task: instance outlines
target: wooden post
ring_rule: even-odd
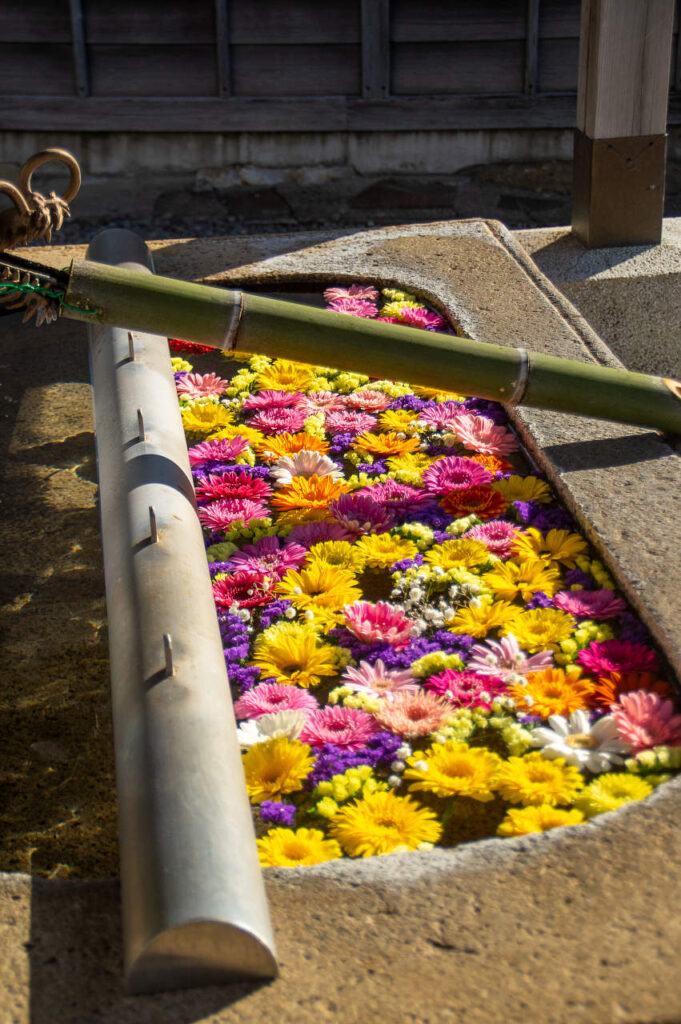
[[[361,7],[362,86],[362,96],[366,99],[386,99],[390,92],[390,0],[362,0]]]
[[[574,154],[573,232],[589,247],[659,243],[662,231],[667,110],[674,11],[674,0],[582,0],[577,120]]]

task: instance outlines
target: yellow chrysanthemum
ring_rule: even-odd
[[[467,634],[477,638],[482,638],[486,636],[493,630],[503,627],[518,614],[518,608],[509,602],[501,600],[497,601],[482,597],[477,605],[470,604],[457,610],[455,617],[447,624],[449,630],[454,633]]]
[[[548,760],[537,751],[521,757],[511,757],[501,765],[497,780],[497,790],[503,798],[512,804],[535,805],[548,804],[552,806],[570,804],[584,784],[579,768],[567,765],[563,759]]]
[[[465,396],[458,395],[458,394],[440,389],[423,386],[412,386],[413,393],[422,398],[434,400],[438,402],[442,402],[452,400],[461,402],[465,400]]]
[[[387,468],[394,474],[409,474],[420,479],[424,470],[433,463],[434,459],[426,454],[421,452],[414,452],[391,456],[387,460]]]
[[[284,512],[294,510],[327,509],[330,502],[347,491],[347,484],[343,481],[334,480],[331,475],[320,476],[314,474],[308,477],[294,477],[288,486],[280,488],[271,500],[272,507]]]
[[[335,840],[326,839],[322,831],[316,829],[300,828],[295,831],[291,829],[278,827],[272,829],[263,838],[256,840],[260,862],[263,867],[277,866],[284,867],[293,867],[316,864],[341,857],[343,852]]]
[[[556,568],[535,557],[521,563],[509,562],[500,563],[482,577],[484,583],[502,598],[511,601],[519,595],[523,601],[528,601],[536,592],[541,591],[552,597],[561,586],[561,574]]]
[[[418,546],[412,541],[385,533],[381,534],[364,536],[356,543],[356,548],[363,559],[365,566],[374,569],[381,569],[390,568],[399,560],[414,558],[418,552]]]
[[[581,677],[581,668],[573,665],[564,670],[559,668],[548,668],[539,672],[529,673],[525,685],[517,684],[510,687],[508,692],[516,701],[520,711],[545,718],[555,714],[569,717],[573,712],[587,707],[595,690],[594,684],[588,679]]]
[[[544,832],[553,828],[581,824],[584,820],[584,815],[577,809],[566,810],[557,808],[549,804],[540,805],[509,809],[506,816],[497,828],[497,835],[504,837],[511,837]]]
[[[489,561],[490,553],[486,544],[473,539],[453,539],[434,546],[425,555],[425,561],[434,567],[440,567],[446,571],[458,567],[473,568],[481,565]]]
[[[631,801],[643,799],[652,792],[653,786],[640,776],[623,773],[611,773],[601,775],[589,784],[579,796],[575,802],[575,806],[588,818],[617,809],[623,804]]]
[[[318,640],[312,629],[304,625],[286,622],[278,624],[259,636],[255,641],[251,663],[261,669],[263,678],[274,677],[278,683],[291,684],[307,688],[317,686],[323,677],[336,676],[340,667],[336,648]]]
[[[287,433],[276,435],[259,436],[256,446],[259,454],[265,461],[271,462],[281,457],[293,455],[302,450],[307,450],[325,454],[329,448],[327,440],[310,433],[302,432],[293,434]]]
[[[520,612],[502,628],[503,635],[513,633],[522,648],[531,652],[549,649],[557,651],[559,642],[570,637],[576,625],[575,619],[570,614],[558,609],[550,608],[539,608]]]
[[[522,477],[518,475],[512,475],[506,479],[495,481],[492,486],[510,503],[514,501],[537,501],[541,503],[549,503],[552,498],[549,486],[543,481],[534,476]]]
[[[192,370],[192,364],[183,358],[179,357],[171,357],[171,366],[174,373],[181,372],[188,372]]]
[[[258,372],[256,379],[257,389],[265,390],[306,391],[315,375],[313,367],[307,364],[298,363],[278,358],[276,361]]]
[[[398,299],[391,302],[386,302],[381,308],[381,316],[393,316],[400,320],[402,319],[402,309],[423,309],[422,304],[414,299]]]
[[[351,857],[368,856],[413,850],[424,844],[434,844],[440,837],[442,828],[433,811],[421,806],[409,797],[396,796],[393,791],[369,793],[361,800],[342,808],[332,821],[330,828],[331,834]]]
[[[278,737],[253,745],[243,756],[243,764],[248,794],[252,803],[260,803],[264,800],[276,800],[281,796],[301,789],[315,762],[309,747],[301,742],[283,737]]]
[[[365,432],[357,436],[350,445],[355,451],[366,452],[380,457],[397,455],[416,451],[420,445],[420,439],[411,437],[400,437],[397,433],[391,432],[374,434]]]
[[[404,773],[404,780],[415,780],[410,786],[410,791],[422,790],[443,798],[454,796],[466,796],[481,802],[487,802],[493,799],[496,780],[502,761],[497,755],[483,748],[470,747],[465,743],[449,741],[443,744],[436,744],[426,751],[407,758],[408,767]]]
[[[578,534],[565,530],[552,529],[545,535],[531,526],[524,534],[519,534],[513,543],[513,549],[517,557],[525,559],[539,558],[561,563],[570,568],[574,568],[576,558],[586,553],[588,546],[584,538]]]
[[[309,550],[306,559],[306,565],[310,565],[315,562],[346,569],[353,573],[361,571],[364,565],[364,558],[357,545],[346,541],[325,541],[313,545]]]
[[[413,429],[413,426],[417,419],[417,414],[407,409],[392,410],[388,409],[381,413],[379,417],[379,424],[383,430],[398,432],[408,432]]]
[[[189,434],[207,435],[221,429],[232,421],[233,413],[222,405],[218,403],[208,402],[204,403],[192,403],[181,408],[181,416],[185,431]]]
[[[313,613],[315,624],[332,625],[340,621],[342,617],[338,614],[346,604],[350,604],[362,597],[362,592],[356,584],[356,576],[347,570],[317,562],[299,571],[289,570],[278,585],[277,592],[282,597],[290,599],[297,608],[305,612],[309,611]]]
[[[211,435],[209,439],[231,439],[237,437],[244,439],[250,445],[256,444],[263,441],[263,435],[260,431],[242,424],[231,424],[222,428],[216,433]]]

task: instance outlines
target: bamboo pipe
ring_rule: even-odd
[[[377,377],[386,377],[515,405],[519,404],[651,427],[681,435],[681,382],[560,358],[341,314],[252,294],[140,273],[134,270],[86,261],[73,262],[61,315],[96,323],[104,323],[189,340],[230,352],[239,350],[316,364],[321,363]]]

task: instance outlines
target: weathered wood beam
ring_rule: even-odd
[[[526,26],[524,91],[526,95],[534,96],[537,91],[538,73],[539,18],[539,12],[540,0],[527,0]]]
[[[86,98],[89,94],[89,81],[82,6],[81,0],[70,0],[70,14],[73,56],[74,76],[77,95]]]
[[[228,0],[215,0],[216,34],[216,53],[218,88],[218,95],[223,98],[231,96],[232,91],[231,76],[231,62],[229,28]]]
[[[390,0],[362,0],[361,7],[362,90],[362,96],[367,99],[386,99],[390,92]]]

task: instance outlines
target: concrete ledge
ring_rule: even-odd
[[[583,828],[517,840],[490,840],[456,849],[266,872],[282,969],[281,978],[265,989],[238,985],[134,1000],[121,998],[118,891],[114,882],[55,882],[8,874],[0,882],[0,930],[5,950],[0,962],[8,1019],[19,1024],[151,1021],[162,1022],[341,1021],[430,1022],[448,1021],[523,1024],[528,1021],[654,1024],[681,1020],[681,993],[677,984],[677,948],[681,937],[681,850],[676,823],[681,816],[680,779],[663,787],[642,804],[630,805]],[[478,339],[616,365],[618,361],[499,223],[471,221],[411,226],[336,237],[308,235],[154,243],[160,273],[268,289],[364,279],[416,289]],[[529,409],[515,418],[532,457],[542,466],[664,648],[672,665],[681,670],[681,645],[676,634],[681,610],[675,567],[674,527],[681,511],[681,459],[657,434],[624,426]],[[35,258],[62,264],[74,251],[31,249]]]

